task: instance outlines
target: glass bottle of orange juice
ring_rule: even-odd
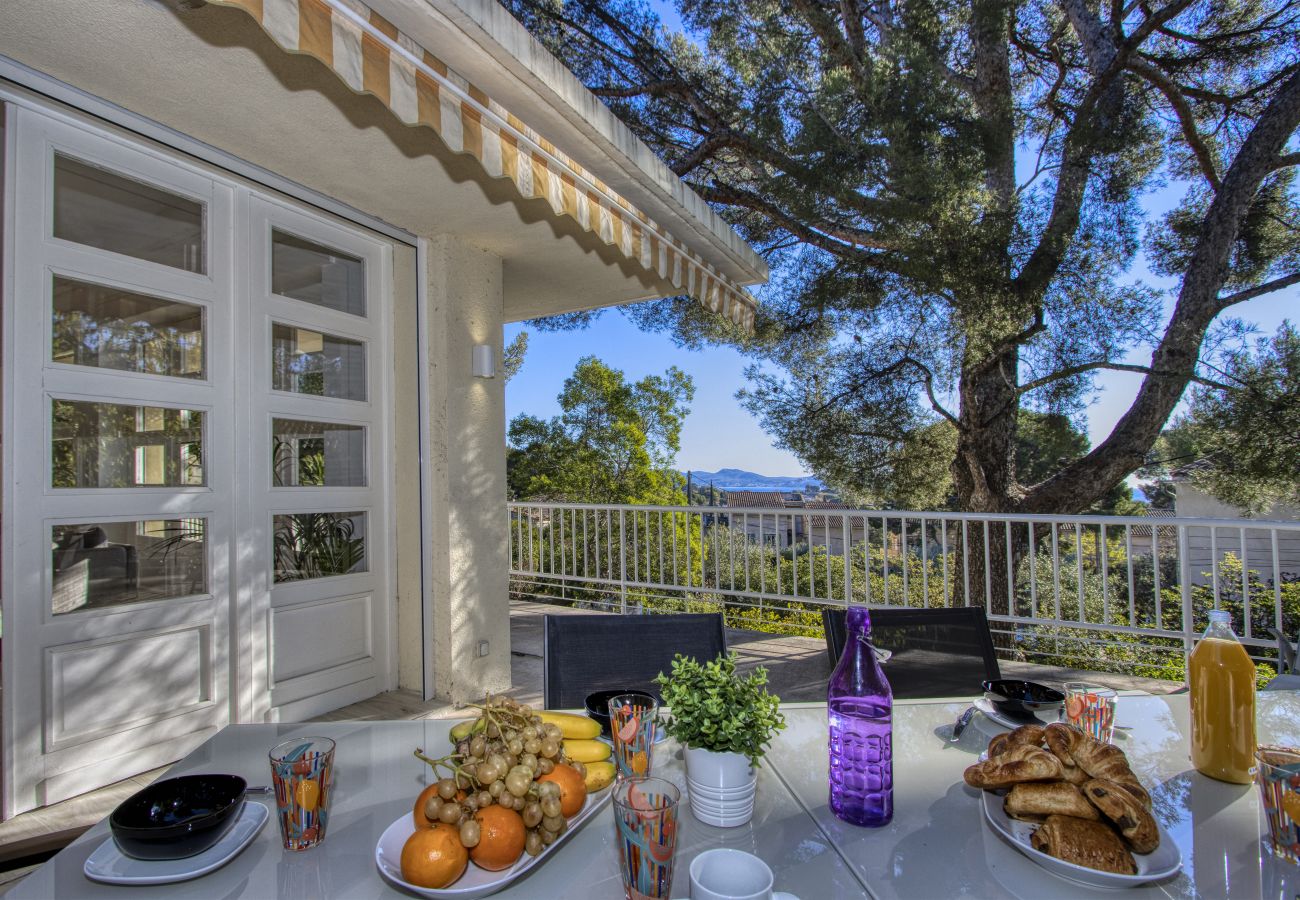
[[[1252,782],[1253,756],[1256,748],[1255,729],[1255,667],[1232,629],[1230,612],[1222,610],[1212,610],[1208,630],[1189,656],[1188,667],[1191,713],[1191,756],[1194,767],[1204,775],[1226,782],[1246,784]]]

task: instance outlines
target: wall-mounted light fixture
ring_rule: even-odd
[[[475,345],[472,351],[472,373],[475,377],[486,378],[495,378],[495,359],[494,348],[490,345]]]

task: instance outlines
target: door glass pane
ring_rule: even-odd
[[[272,452],[273,486],[362,486],[366,485],[365,454],[366,430],[363,426],[277,418],[273,421]]]
[[[273,524],[274,579],[276,583],[362,572],[369,570],[366,555],[366,514],[362,512],[275,514]]]
[[[272,234],[272,293],[359,316],[366,316],[366,304],[363,260],[275,229]]]
[[[52,483],[54,488],[114,488],[204,485],[202,444],[204,413],[196,410],[52,399]]]
[[[354,400],[366,400],[365,343],[308,329],[274,323],[272,331],[272,389],[318,396]]]
[[[203,309],[196,305],[152,297],[121,289],[77,281],[55,275],[53,281],[52,323],[53,327],[52,360],[56,362],[150,374],[201,379],[204,375]]]
[[[54,237],[196,273],[206,273],[204,218],[204,204],[56,153],[54,181]]]
[[[207,593],[206,518],[187,518],[63,525],[53,526],[51,535],[52,581],[52,610],[55,615],[98,608]]]

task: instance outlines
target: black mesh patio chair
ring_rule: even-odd
[[[936,609],[874,608],[870,610],[873,644],[893,654],[882,667],[897,699],[977,695],[982,692],[981,681],[1001,678],[1000,670],[984,610],[980,606]],[[823,608],[822,613],[828,653],[833,666],[837,663],[846,643],[845,610]]]
[[[660,692],[653,680],[660,672],[670,672],[674,655],[680,653],[706,663],[727,651],[722,616],[717,614],[611,615],[548,615],[544,615],[544,702],[547,709],[583,708],[587,695],[596,691],[623,688],[642,690],[660,698]]]

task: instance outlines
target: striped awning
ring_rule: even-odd
[[[326,65],[353,91],[375,95],[405,125],[430,127],[450,150],[472,156],[490,177],[510,180],[524,199],[543,198],[556,216],[569,216],[582,227],[711,310],[748,329],[752,328],[755,300],[592,173],[359,0],[207,0],[214,4],[237,7],[253,17],[278,45],[288,51],[310,55]]]

